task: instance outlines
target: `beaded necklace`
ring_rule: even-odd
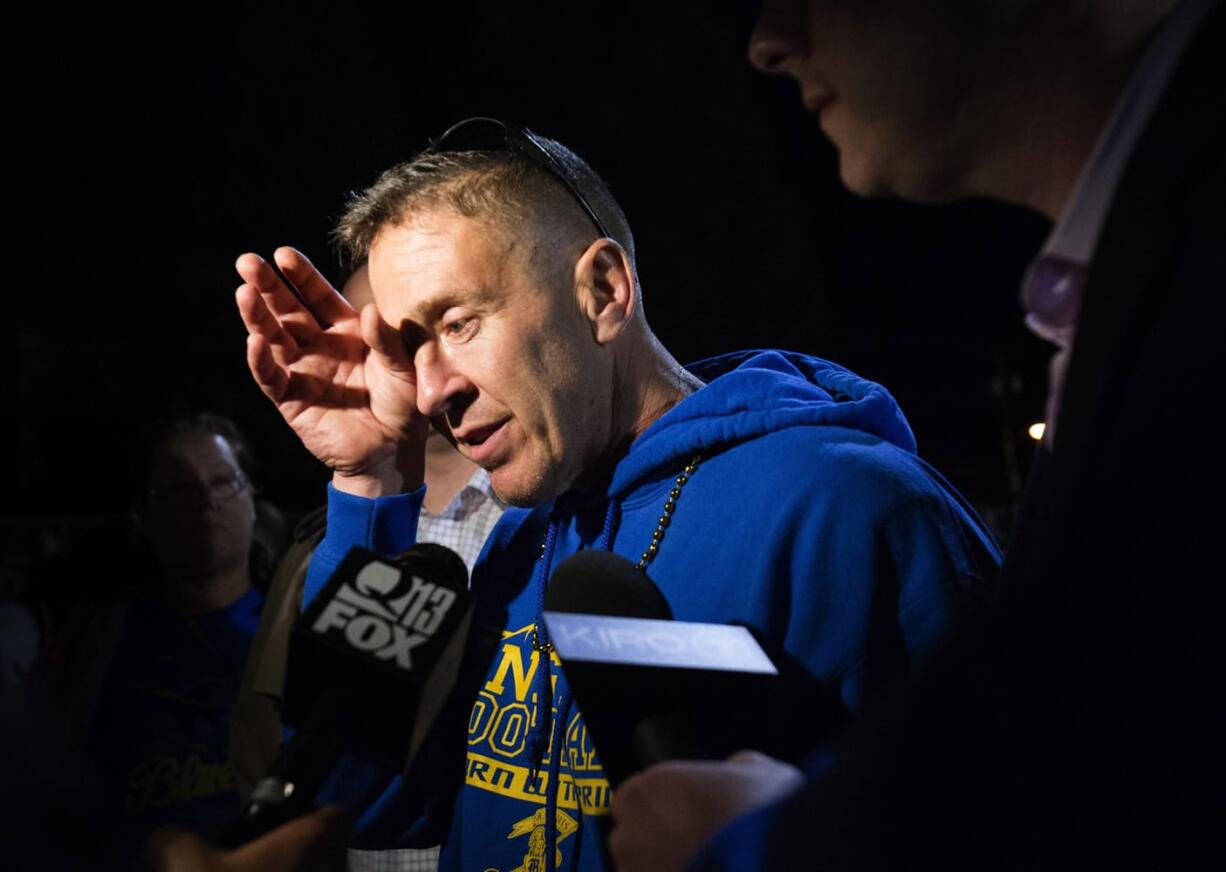
[[[665,503],[656,527],[652,533],[650,542],[640,557],[634,568],[645,573],[648,566],[659,553],[660,547],[683,489],[702,461],[701,454],[696,454],[687,464],[676,478]],[[554,650],[553,643],[546,641],[542,642],[538,627],[533,628],[531,642],[533,650],[549,653]],[[547,534],[547,540],[542,542],[540,559],[544,560],[550,550]],[[544,591],[542,587],[542,609],[544,600]]]

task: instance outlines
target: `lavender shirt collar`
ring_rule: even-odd
[[[1123,171],[1172,76],[1175,66],[1217,0],[1184,0],[1159,24],[1123,91],[1078,180],[1062,214],[1023,281],[1021,297],[1029,329],[1059,347],[1052,361],[1046,419],[1048,424],[1044,441],[1049,443],[1054,435],[1055,417],[1079,314],[1087,273]]]

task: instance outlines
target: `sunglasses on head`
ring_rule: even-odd
[[[561,163],[538,137],[530,131],[489,117],[474,117],[459,121],[439,136],[432,138],[428,150],[436,153],[475,151],[505,152],[520,156],[558,180],[578,203],[593,223],[602,237],[610,236],[606,227]]]

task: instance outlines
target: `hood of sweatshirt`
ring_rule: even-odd
[[[702,361],[686,368],[704,382],[704,386],[658,419],[637,438],[615,468],[607,489],[603,528],[591,547],[607,551],[619,523],[621,504],[640,484],[674,472],[697,454],[709,456],[734,445],[794,426],[823,425],[861,431],[915,454],[915,440],[900,408],[886,389],[828,361],[796,353],[766,350],[731,353]],[[534,580],[537,593],[536,632],[547,640],[541,618],[547,581],[552,570],[560,526],[573,513],[573,506],[565,496],[553,508]],[[546,746],[559,741],[549,707],[541,707],[527,738],[533,765],[540,767]],[[545,815],[546,844],[553,844],[556,837],[556,792],[548,794]],[[536,673],[538,699],[547,699],[551,669],[546,665]],[[559,785],[559,754],[550,759],[548,783]],[[556,704],[564,724],[572,702],[567,691]],[[576,851],[571,863],[579,862]]]
[[[623,498],[640,482],[699,453],[705,454],[792,426],[820,424],[851,429],[870,434],[912,454],[916,449],[914,437],[897,403],[884,387],[862,378],[836,364],[807,355],[770,350],[738,352],[711,358],[686,367],[707,384],[653,423],[635,440],[628,455],[618,464],[607,490],[611,499]]]

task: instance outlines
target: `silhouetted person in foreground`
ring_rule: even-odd
[[[1082,2],[851,0],[767,1],[749,47],[755,66],[799,81],[802,101],[838,149],[841,177],[853,191],[933,202],[984,195],[1037,209],[1055,223],[1022,288],[1030,326],[1055,344],[1047,431],[1005,564],[1000,602],[971,621],[905,697],[878,714],[832,773],[816,774],[800,793],[729,826],[693,863],[702,868],[1190,867],[1214,864],[1221,803],[1216,758],[1221,733],[1222,639],[1215,601],[1221,573],[1219,519],[1226,474],[1216,421],[1222,390],[1225,251],[1215,230],[1226,194],[1225,19],[1219,3],[1202,0],[1086,0]],[[614,855],[623,869],[677,869],[723,823],[794,786],[764,761],[731,764],[667,764],[626,783],[615,799]]]

